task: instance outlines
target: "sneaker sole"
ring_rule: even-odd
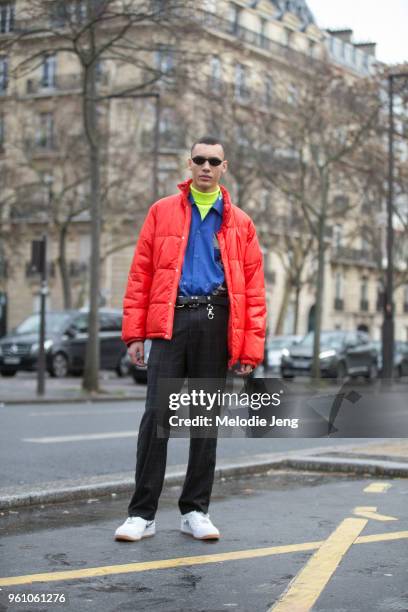
[[[194,536],[194,534],[188,531],[180,530],[181,532],[182,533],[191,537],[198,540],[216,540],[220,539],[220,535],[214,534],[209,534],[205,536],[200,537]]]
[[[139,538],[132,538],[131,536],[123,535],[117,534],[119,535],[115,535],[114,539],[117,541],[133,541],[131,542],[139,541],[144,538],[153,537],[155,534],[155,532],[151,533],[148,533],[144,534]]]

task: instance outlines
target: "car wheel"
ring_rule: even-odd
[[[378,368],[376,364],[375,363],[371,363],[369,367],[369,370],[365,377],[368,380],[374,380],[378,378]]]
[[[115,371],[118,377],[124,377],[128,375],[129,373],[129,364],[127,360],[127,353],[126,353],[121,356],[117,365],[115,369]]]
[[[132,373],[132,377],[135,383],[138,384],[145,384],[147,381],[147,376],[142,374],[141,376],[137,371],[133,370]]]
[[[400,379],[402,376],[402,369],[401,365],[399,365],[394,368],[394,378],[396,379]]]
[[[68,376],[68,360],[65,354],[61,352],[59,352],[52,356],[51,366],[49,372],[52,377],[58,378],[62,378]]]
[[[1,376],[6,377],[12,377],[16,375],[17,371],[18,370],[1,370]]]
[[[345,363],[340,361],[337,365],[336,377],[338,381],[343,381],[347,376],[348,375],[347,370]]]

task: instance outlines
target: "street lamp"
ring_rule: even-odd
[[[388,137],[388,187],[387,210],[387,239],[386,243],[387,255],[387,261],[386,278],[384,298],[384,315],[382,333],[382,353],[383,373],[382,375],[384,379],[391,379],[393,374],[394,348],[394,317],[393,294],[394,287],[393,268],[393,252],[394,238],[393,215],[394,187],[394,81],[398,79],[408,79],[408,73],[388,74],[388,92],[389,114]]]

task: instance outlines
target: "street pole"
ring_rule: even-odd
[[[47,281],[47,257],[46,255],[47,239],[45,234],[40,243],[40,264],[41,276],[40,299],[40,317],[39,340],[39,344],[37,370],[37,396],[43,396],[45,391],[45,371],[46,367],[45,358],[45,346],[44,348],[45,338],[46,296],[48,292]]]
[[[383,369],[382,376],[384,380],[391,380],[393,375],[394,355],[394,306],[393,302],[394,282],[394,263],[393,259],[394,249],[394,230],[393,223],[394,201],[394,80],[401,78],[408,79],[408,74],[398,73],[398,74],[388,74],[388,101],[389,107],[388,136],[388,186],[387,209],[387,238],[386,242],[387,262],[385,289],[383,302],[384,314],[382,332],[382,357]]]

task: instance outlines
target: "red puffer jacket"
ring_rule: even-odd
[[[147,338],[172,338],[174,309],[191,220],[191,205],[188,200],[191,179],[177,185],[181,193],[163,198],[152,205],[142,227],[132,261],[123,303],[124,315],[123,319],[122,338],[126,344]],[[230,302],[228,333],[229,368],[238,361],[255,366],[263,361],[266,321],[266,309],[263,261],[253,222],[247,214],[231,203],[228,191],[221,185],[224,204],[223,219],[220,229],[217,233]]]

